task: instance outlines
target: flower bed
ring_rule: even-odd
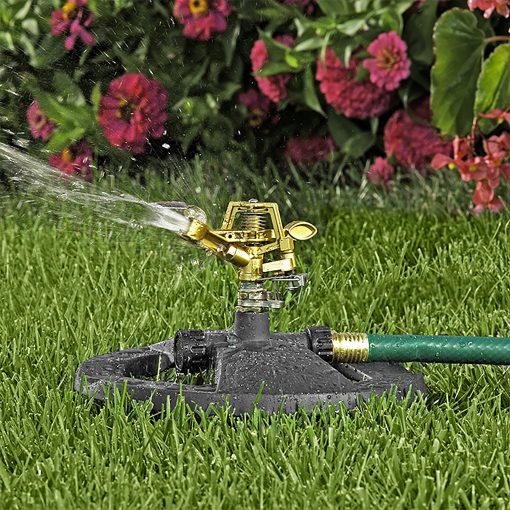
[[[50,163],[90,178],[93,166],[104,159],[122,166],[144,166],[145,159],[176,153],[187,155],[207,153],[219,161],[234,157],[254,165],[270,158],[305,165],[341,157],[365,157],[375,161],[368,173],[370,180],[390,187],[394,170],[426,172],[444,163],[459,169],[462,179],[475,182],[475,210],[499,209],[505,204],[495,191],[506,168],[510,148],[506,140],[510,87],[509,0],[467,0],[463,9],[458,2],[398,0],[350,1],[316,0],[264,0],[257,2],[226,0],[189,0],[138,2],[131,0],[71,0],[60,5],[48,0],[33,2],[9,0],[0,8],[2,51],[1,123],[4,137],[25,132],[48,151]],[[470,147],[468,152],[458,153],[459,146]]]

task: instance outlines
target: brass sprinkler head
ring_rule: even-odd
[[[264,284],[267,280],[276,285],[285,283],[288,290],[296,290],[306,285],[307,275],[295,273],[297,265],[293,242],[307,240],[316,234],[317,230],[315,226],[305,221],[295,221],[283,226],[277,203],[251,201],[229,202],[220,230],[214,230],[205,223],[205,215],[197,214],[196,208],[188,208],[184,213],[190,220],[189,229],[180,235],[185,239],[196,244],[220,258],[237,266],[239,270],[240,289],[239,293],[238,310],[245,311],[264,311],[270,308],[281,308],[284,303],[278,292],[269,292],[264,289]]]

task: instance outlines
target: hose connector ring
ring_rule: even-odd
[[[369,344],[368,335],[363,333],[339,333],[335,331],[331,331],[332,343],[332,363],[360,363],[368,361],[369,349]]]

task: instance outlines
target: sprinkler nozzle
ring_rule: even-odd
[[[232,263],[241,268],[246,267],[252,261],[253,257],[250,253],[239,245],[229,242],[228,239],[211,230],[209,226],[197,220],[193,219],[190,223],[188,230],[181,235],[184,239],[197,244],[201,247],[222,259]]]

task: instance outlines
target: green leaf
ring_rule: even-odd
[[[419,11],[412,14],[406,23],[404,30],[404,38],[408,46],[408,53],[413,61],[427,66],[431,65],[434,59],[433,46],[433,35],[434,25],[436,21],[438,0],[427,0],[424,5]]]
[[[348,37],[340,37],[342,38],[337,38],[333,41],[332,46],[336,56],[340,59],[344,66],[348,66],[353,51],[358,45],[357,41],[352,38]],[[323,54],[325,59],[325,53],[326,47]]]
[[[359,19],[354,19],[348,20],[342,23],[339,23],[336,27],[337,31],[341,33],[349,36],[353,36],[357,34],[361,30],[367,28],[367,23],[365,18],[361,18]]]
[[[497,47],[485,62],[481,73],[478,80],[475,104],[475,113],[488,113],[496,108],[505,109],[510,105],[510,44],[505,44]],[[485,133],[492,131],[497,125],[497,119],[482,119],[478,122],[481,128]]]
[[[34,68],[43,68],[51,66],[63,57],[66,53],[64,45],[64,37],[55,37],[50,34],[48,34],[37,48],[37,50],[29,62]]]
[[[287,46],[273,39],[267,34],[265,32],[259,31],[260,38],[264,41],[266,47],[271,61],[281,61],[285,59],[285,57],[289,50]]]
[[[357,125],[343,116],[330,111],[328,115],[328,126],[331,134],[335,142],[343,153],[355,158],[361,157],[375,142],[376,137],[373,133],[361,130]]]
[[[436,24],[434,34],[436,58],[436,62],[432,69],[431,103],[434,123],[443,134],[465,136],[470,130],[474,115],[474,105],[477,81],[481,68],[484,46],[484,34],[477,26],[477,17],[472,13],[455,7],[443,14]]]
[[[61,71],[56,71],[53,78],[53,84],[55,89],[60,97],[62,97],[65,103],[73,103],[79,105],[85,104],[85,99],[78,85],[74,83],[70,76],[65,73]]]
[[[94,86],[92,90],[90,99],[91,103],[93,106],[94,112],[98,113],[97,112],[99,109],[101,97],[101,83],[97,82]]]
[[[383,31],[394,31],[398,34],[401,34],[403,27],[403,22],[402,15],[396,10],[392,8],[388,8],[388,9],[384,11],[380,19],[380,26]]]
[[[426,90],[416,82],[413,80],[407,80],[399,87],[398,92],[399,96],[405,108],[407,108],[410,103],[426,94]]]
[[[347,15],[351,13],[355,12],[353,6],[354,2],[351,0],[317,0],[317,3],[324,14],[331,16],[340,15]]]
[[[235,93],[241,88],[241,84],[234,82],[226,82],[221,84],[222,88],[222,89],[217,95],[219,100],[222,101],[226,101],[230,100]]]
[[[42,110],[50,120],[57,124],[61,128],[70,130],[76,127],[82,128],[86,131],[94,130],[95,126],[95,114],[91,107],[87,105],[66,104],[58,101],[55,97],[39,88],[35,78],[27,76],[24,85],[38,102]]]
[[[285,62],[267,62],[261,69],[254,74],[261,76],[268,76],[280,74],[284,73],[295,72],[300,69],[297,69],[289,66],[289,64]]]
[[[299,52],[304,51],[315,50],[321,48],[325,39],[321,37],[311,37],[300,42],[293,47],[294,51]]]
[[[232,24],[229,28],[227,32],[223,35],[221,39],[223,46],[225,58],[225,63],[228,67],[231,65],[234,53],[237,45],[237,41],[240,33],[240,23],[238,22]]]
[[[361,132],[347,140],[344,144],[341,149],[344,153],[354,158],[358,158],[364,155],[366,151],[374,145],[375,141],[375,137],[372,133],[368,132]]]
[[[81,127],[77,127],[72,129],[59,129],[53,133],[50,139],[46,145],[46,149],[50,152],[59,152],[74,142],[81,139],[85,133],[85,129]]]
[[[296,56],[289,52],[285,56],[285,61],[291,68],[295,69],[299,68],[299,61],[296,57]]]
[[[326,116],[322,108],[316,92],[315,86],[315,82],[311,66],[309,66],[305,69],[304,76],[304,83],[303,96],[305,104],[311,109],[319,113],[324,116]]]

